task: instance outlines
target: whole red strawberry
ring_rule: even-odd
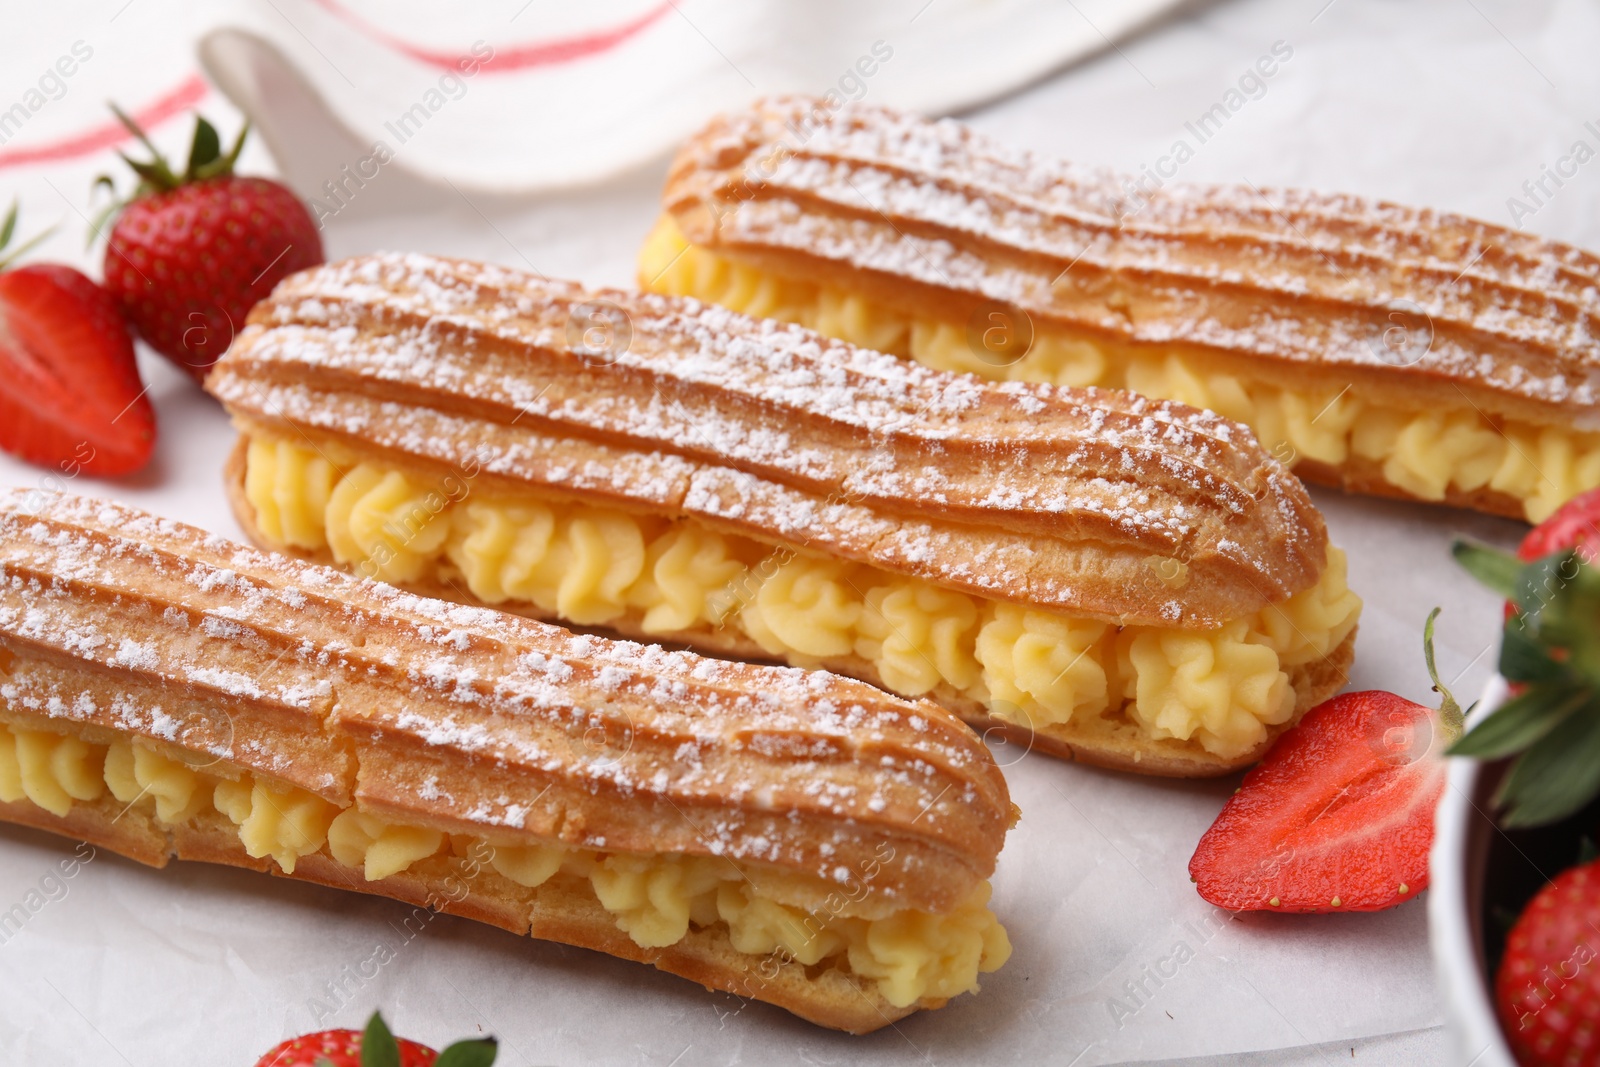
[[[1444,787],[1443,762],[1433,736],[1459,732],[1461,712],[1436,676],[1431,635],[1437,608],[1424,626],[1424,647],[1429,670],[1445,701],[1439,713],[1390,693],[1376,691],[1342,694],[1316,707],[1276,742],[1258,766],[1250,771],[1199,843],[1188,868],[1202,898],[1231,911],[1274,910],[1293,912],[1375,911],[1409,900],[1428,885],[1434,810]]]
[[[1449,754],[1512,761],[1493,798],[1501,827],[1545,826],[1571,816],[1600,795],[1600,621],[1600,565],[1583,561],[1592,548],[1596,501],[1579,496],[1538,527],[1524,544],[1533,560],[1526,562],[1491,547],[1458,539],[1453,554],[1472,575],[1506,598],[1512,608],[1503,627],[1498,670],[1511,686],[1511,697],[1493,710],[1453,747]]]
[[[496,1043],[493,1037],[455,1042],[441,1053],[415,1042],[394,1038],[379,1013],[374,1012],[364,1032],[347,1029],[329,1030],[289,1039],[276,1046],[258,1061],[255,1067],[490,1067],[496,1056]]]
[[[67,265],[41,264],[5,269],[29,244],[0,261],[0,448],[69,478],[81,473],[118,476],[141,468],[150,458],[156,439],[155,416],[137,368],[133,345],[115,301],[90,279]],[[0,226],[0,250],[14,232],[17,211],[15,205]]]
[[[1600,1065],[1600,860],[1564,871],[1544,887],[1527,906],[1510,933],[1495,983],[1495,1000],[1502,1024],[1521,1065]]]
[[[1574,497],[1528,533],[1518,547],[1516,557],[1523,562],[1533,562],[1558,552],[1573,550],[1580,561],[1592,564],[1600,560],[1600,487]],[[1509,621],[1519,613],[1513,597],[1508,597],[1504,610],[1504,617]],[[1515,569],[1508,558],[1502,561],[1502,571],[1509,576]]]
[[[104,282],[141,338],[200,381],[228,347],[252,307],[288,274],[323,262],[322,244],[315,222],[302,202],[285,186],[264,178],[234,176],[232,170],[249,129],[247,125],[231,149],[223,155],[215,128],[198,116],[188,164],[182,174],[176,174],[135,123],[118,111],[118,116],[153,155],[149,162],[124,158],[142,179],[132,199],[122,209],[106,247]]]
[[[1537,560],[1552,553],[1569,549],[1576,549],[1581,559],[1589,563],[1600,561],[1600,487],[1573,498],[1531,531],[1518,547],[1518,557],[1525,561]]]

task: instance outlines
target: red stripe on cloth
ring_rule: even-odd
[[[562,64],[599,55],[611,50],[648,28],[673,8],[672,0],[665,1],[625,23],[571,37],[524,44],[502,50],[497,48],[491,57],[478,64],[478,72],[502,73],[541,66]],[[314,0],[318,5],[332,13],[365,35],[417,61],[442,69],[457,70],[461,61],[472,58],[470,53],[438,51],[414,46],[391,35],[343,7],[337,0]]]
[[[132,135],[114,119],[78,135],[41,144],[0,150],[0,169],[36,163],[59,161],[84,156],[132,139]],[[195,106],[208,94],[210,87],[202,75],[195,73],[177,87],[148,105],[130,113],[135,122],[147,131]]]

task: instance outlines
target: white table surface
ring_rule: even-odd
[[[525,942],[451,918],[439,919],[332,1011],[330,1022],[355,1026],[377,1004],[409,1035],[438,1042],[481,1026],[507,1039],[502,1063],[1178,1062],[1448,1064],[1419,905],[1377,915],[1245,917],[1199,939],[1196,959],[1121,1027],[1105,1009],[1119,984],[1211,916],[1183,873],[1192,846],[1235,783],[1157,783],[1027,757],[1007,769],[1023,818],[1002,857],[995,901],[1017,945],[1016,958],[977,995],[864,1040],[834,1036],[629,964]],[[1581,137],[1600,147],[1583,123],[1600,117],[1600,9],[1582,0],[1411,0],[1243,0],[1194,4],[1139,38],[969,117],[978,127],[1022,145],[1133,171],[1156,160],[1277,40],[1294,50],[1277,75],[1183,166],[1180,179],[1312,186],[1444,207],[1510,223],[1508,200]],[[181,1019],[183,1060],[242,1064],[282,1036],[312,1027],[319,992],[395,935],[401,907],[229,871],[180,864],[158,873],[103,856],[0,948],[0,1061],[162,1063],[163,1036]],[[597,283],[630,284],[636,244],[652,222],[665,161],[584,192],[528,199],[467,196],[387,170],[327,226],[330,257],[384,247],[485,258]],[[1449,563],[1445,547],[1456,530],[1511,545],[1524,528],[1511,522],[1316,491],[1335,541],[1351,551],[1353,586],[1367,601],[1352,685],[1429,699],[1420,652],[1420,621],[1440,603],[1440,666],[1465,697],[1476,695],[1492,667],[1496,604]],[[230,433],[215,406],[153,358],[145,360],[164,435],[151,471],[123,483],[81,481],[74,489],[137,503],[232,534],[216,471]],[[307,192],[360,152],[326,127],[313,104],[284,85],[281,107],[304,111],[282,169]],[[1583,169],[1524,223],[1541,233],[1600,248],[1600,162]],[[23,897],[67,848],[32,832],[0,828],[0,910]],[[38,485],[40,473],[0,456],[0,484]]]

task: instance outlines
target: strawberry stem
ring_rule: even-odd
[[[1442,700],[1439,710],[1440,718],[1448,740],[1453,743],[1461,734],[1464,722],[1464,714],[1458,702],[1440,678],[1437,668],[1433,641],[1435,622],[1442,609],[1436,606],[1426,620],[1423,633],[1425,663],[1435,692],[1441,694]]]
[[[184,185],[232,175],[251,126],[247,120],[231,146],[224,154],[218,130],[202,116],[196,114],[194,132],[183,174],[176,173],[142,128],[113,102],[110,108],[122,124],[150,153],[150,160],[135,160],[119,150],[117,154],[139,177],[139,183],[128,200],[118,199],[114,182],[108,175],[96,178],[94,189],[104,186],[111,191],[112,202],[101,210],[90,224],[89,246],[102,234],[103,228],[127,203],[147,195],[175,190]]]
[[[0,258],[0,271],[7,269],[24,255],[52,235],[57,227],[52,226],[25,241]],[[0,225],[0,251],[5,250],[14,235],[19,211],[19,204],[15,199],[4,220]]]

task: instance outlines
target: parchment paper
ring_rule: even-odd
[[[181,864],[158,873],[104,854],[62,876],[74,846],[26,831],[0,828],[0,910],[39,901],[20,931],[0,943],[0,1063],[149,1063],[182,1062],[244,1065],[279,1038],[323,1024],[358,1025],[376,1005],[406,1034],[438,1043],[481,1027],[505,1041],[504,1063],[1113,1063],[1319,1046],[1303,1062],[1344,1061],[1331,1043],[1436,1026],[1439,1018],[1419,904],[1376,915],[1228,917],[1198,899],[1184,870],[1194,844],[1237,782],[1179,783],[1135,779],[997,748],[1024,817],[1002,855],[995,903],[1016,944],[1015,958],[981,992],[863,1039],[839,1036],[630,963],[524,940],[447,916],[407,927],[408,907],[238,872]],[[1266,0],[1192,7],[1188,17],[973,118],[977,124],[1018,143],[1132,170],[1154,162],[1278,40],[1294,54],[1184,165],[1180,178],[1313,185],[1448,207],[1509,223],[1507,199],[1585,134],[1600,70],[1587,60],[1600,36],[1600,13],[1577,0],[1525,4],[1429,2],[1395,5]],[[1366,603],[1352,684],[1430,701],[1419,630],[1431,607],[1444,606],[1438,637],[1442,672],[1470,700],[1492,668],[1497,605],[1449,562],[1446,544],[1457,530],[1510,546],[1524,527],[1469,514],[1314,491]],[[600,187],[541,201],[466,197],[386,173],[327,229],[333,256],[385,246],[480,257],[595,282],[629,283],[633,251],[652,220],[663,163]],[[126,500],[234,535],[216,473],[231,434],[215,406],[153,359],[148,362],[163,433],[157,464],[131,483],[79,482],[73,489]],[[1596,165],[1572,178],[1522,223],[1533,230],[1600,248]],[[314,190],[318,160],[339,161],[348,147],[306,119],[295,180]],[[0,457],[0,483],[37,485],[39,472]],[[1419,1062],[1415,1041],[1392,1043],[1389,1062]],[[287,88],[277,100],[288,114],[304,104]]]

